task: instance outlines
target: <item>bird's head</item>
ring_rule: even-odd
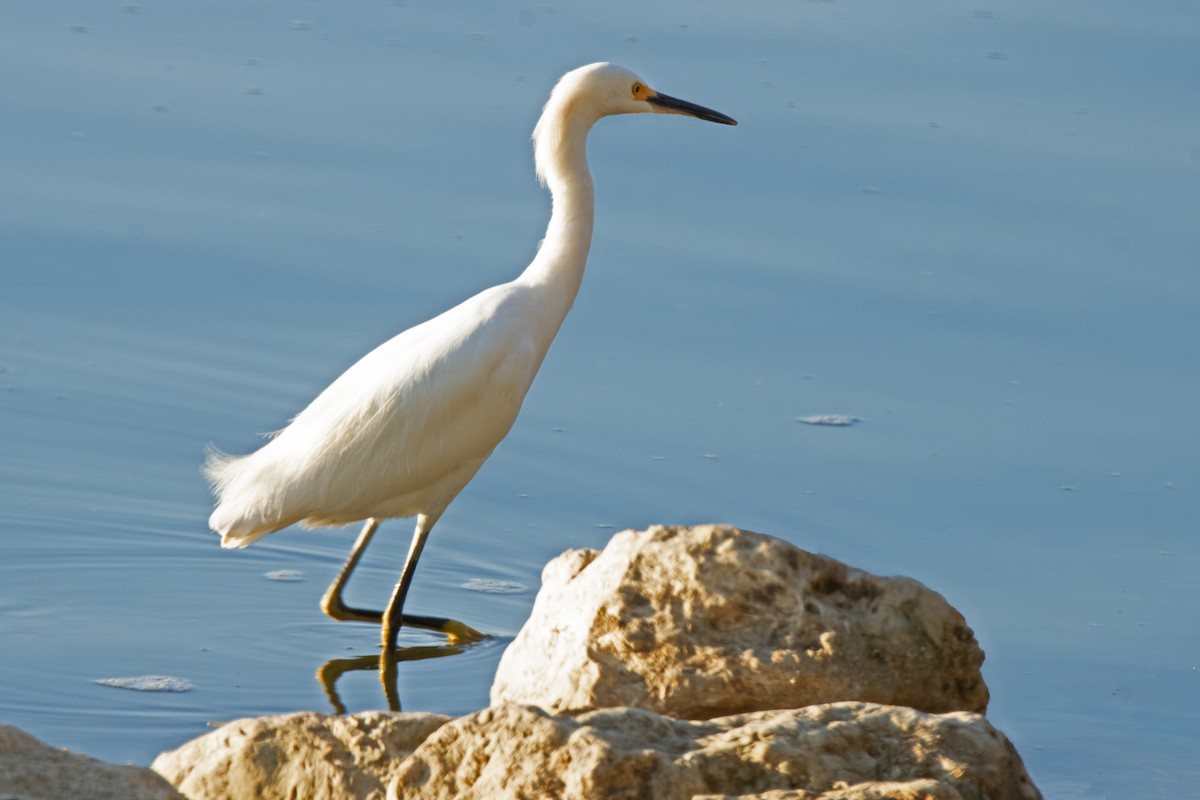
[[[732,118],[710,109],[657,92],[631,70],[608,63],[597,63],[575,69],[563,76],[553,90],[533,134],[537,175],[544,185],[551,174],[567,174],[569,153],[573,150],[566,144],[573,141],[582,142],[591,126],[602,117],[610,115],[640,113],[661,113],[678,114],[730,125],[737,124]]]
[[[609,115],[639,113],[663,113],[684,115],[722,124],[737,125],[736,121],[720,112],[657,92],[635,73],[621,66],[602,62],[578,68],[562,76],[551,97],[552,103],[557,99],[568,103],[576,115],[589,117],[594,121]]]

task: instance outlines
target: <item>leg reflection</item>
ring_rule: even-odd
[[[397,666],[399,662],[420,660],[450,656],[462,653],[470,647],[469,643],[404,647],[389,651],[383,651],[378,655],[368,655],[329,660],[316,670],[316,678],[321,685],[328,700],[338,714],[347,713],[336,688],[336,682],[347,672],[371,670],[378,670],[382,686],[389,710],[396,711],[402,710],[397,687]]]

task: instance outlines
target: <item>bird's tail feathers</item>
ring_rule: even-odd
[[[250,498],[256,502],[247,503],[237,490],[238,480],[250,465],[249,460],[252,456],[237,456],[226,454],[210,444],[206,449],[207,455],[202,471],[217,498],[217,505],[209,519],[209,526],[222,536],[221,547],[229,549],[244,548],[260,538],[292,522],[279,519],[279,514],[262,507],[262,497]]]
[[[231,530],[222,534],[220,546],[224,549],[241,549],[246,547],[271,532],[270,530],[260,530],[256,532],[241,534]]]
[[[240,457],[227,454],[210,443],[205,448],[206,456],[202,471],[210,487],[217,495],[219,499],[224,490],[232,480],[235,472],[231,467],[236,464]]]

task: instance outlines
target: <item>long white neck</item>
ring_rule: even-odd
[[[569,98],[551,97],[534,132],[535,156],[538,176],[549,189],[552,197],[552,213],[545,237],[534,259],[517,280],[544,293],[547,306],[547,322],[553,325],[549,333],[552,338],[572,304],[582,281],[593,229],[594,211],[594,190],[586,158],[586,139],[595,118],[588,114],[580,114]],[[558,312],[551,317],[549,307]]]

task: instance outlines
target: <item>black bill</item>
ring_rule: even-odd
[[[659,93],[657,93],[647,98],[647,102],[655,106],[663,112],[682,114],[713,122],[730,125],[737,125],[736,121],[730,117],[714,110],[696,104]]]

